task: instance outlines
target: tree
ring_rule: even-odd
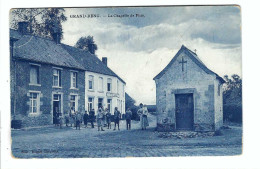
[[[224,119],[229,121],[238,122],[242,122],[242,80],[239,75],[233,74],[230,79],[226,74],[224,77],[226,81],[225,86],[224,84],[223,99],[223,109]]]
[[[93,36],[89,36],[85,37],[82,37],[76,42],[75,47],[80,49],[87,50],[91,53],[94,54],[96,53],[94,52],[98,49],[96,44],[95,44]]]
[[[64,14],[65,10],[62,8],[46,8],[40,9],[42,8],[34,9],[36,8],[33,8],[29,9],[13,9],[11,12],[10,27],[14,29],[18,29],[18,22],[25,21],[29,23],[28,30],[31,34],[49,38],[53,39],[54,35],[55,32],[60,31],[61,35],[60,38],[62,39],[63,38],[62,23],[66,21],[67,21],[67,17]]]

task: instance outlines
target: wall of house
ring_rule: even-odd
[[[84,95],[85,87],[85,77],[84,71],[75,70],[78,72],[78,89],[71,89],[71,80],[70,73],[72,69],[49,65],[36,63],[39,67],[39,73],[40,85],[30,85],[30,65],[35,63],[31,62],[18,60],[16,63],[16,73],[15,98],[11,98],[15,100],[15,104],[12,104],[13,109],[12,115],[12,119],[22,120],[22,127],[37,126],[53,124],[53,94],[62,94],[61,103],[61,112],[64,114],[69,112],[70,108],[70,95],[78,95],[78,111],[85,111],[85,99]],[[40,109],[39,113],[35,114],[30,114],[29,111],[30,100],[29,102],[30,91],[39,93],[40,99]],[[53,87],[53,68],[55,67],[61,69],[61,87],[57,88]]]
[[[156,96],[157,110],[159,115],[157,121],[158,127],[170,126],[170,129],[174,130],[176,125],[175,112],[175,94],[188,93],[193,93],[194,107],[194,130],[214,130],[214,125],[215,121],[214,112],[215,109],[214,104],[214,83],[215,75],[208,74],[189,58],[185,53],[181,53],[176,60],[168,70],[160,79],[156,79]],[[181,61],[182,57],[188,62],[184,64],[184,71],[182,71],[182,64],[178,63]],[[169,124],[164,124],[166,117]]]
[[[86,82],[85,87],[86,85],[85,105],[87,111],[88,109],[88,99],[89,97],[94,99],[94,107],[95,113],[97,113],[98,107],[98,98],[102,98],[103,100],[103,107],[106,108],[107,108],[107,99],[112,99],[112,106],[111,110],[113,111],[111,113],[113,116],[115,107],[118,107],[118,109],[123,115],[125,112],[125,84],[116,77],[112,76],[105,75],[86,71],[85,74],[86,78]],[[88,83],[89,77],[90,75],[94,77],[94,89],[92,90],[89,89],[89,81]],[[112,81],[112,88],[111,92],[108,92],[107,89],[107,81],[109,77]],[[99,77],[103,78],[103,91],[100,91],[99,88]],[[117,84],[118,82],[118,86]]]
[[[214,96],[215,94],[215,130],[219,130],[223,125],[223,90],[222,85],[219,80],[215,79],[214,83],[215,89]]]

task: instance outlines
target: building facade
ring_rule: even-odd
[[[85,101],[86,101],[85,105],[87,110],[90,111],[91,109],[98,110],[98,107],[103,106],[104,108],[108,108],[109,111],[113,114],[114,114],[114,110],[116,106],[120,112],[124,114],[125,112],[125,95],[124,97],[125,91],[125,84],[117,78],[112,76],[104,75],[86,71],[85,75],[87,80],[85,85],[86,87]]]
[[[56,42],[52,40],[34,36],[22,31],[11,30],[10,32],[11,68],[11,110],[12,120],[18,120],[22,121],[22,127],[27,127],[52,124],[54,123],[54,116],[58,113],[64,114],[68,113],[72,106],[77,111],[84,111],[85,95],[84,96],[85,88],[85,69],[79,64]],[[20,35],[19,37],[15,35]]]
[[[173,131],[178,130],[210,131],[218,130],[223,125],[223,104],[222,85],[225,81],[215,73],[208,69],[202,62],[195,53],[184,46],[182,47],[168,65],[154,78],[156,85],[156,103],[158,116],[157,121],[157,129],[162,131],[169,130]]]
[[[10,30],[10,55],[11,89],[11,113],[12,121],[16,120],[21,121],[23,127],[29,127],[45,125],[49,125],[54,123],[54,116],[58,113],[64,115],[70,112],[71,108],[82,113],[91,108],[97,110],[99,106],[108,107],[113,114],[114,107],[118,107],[121,112],[124,113],[125,105],[125,82],[107,67],[106,63],[104,63],[93,54],[61,43],[57,38],[53,40],[32,35],[27,32],[27,22],[19,23],[19,30]]]
[[[98,109],[101,105],[102,106],[110,111],[113,116],[115,107],[117,107],[119,111],[123,114],[125,113],[125,87],[126,83],[107,66],[107,58],[102,58],[102,61],[95,55],[87,51],[80,49],[75,48],[67,45],[63,45],[64,50],[65,49],[86,69],[85,74],[85,107],[88,112],[92,109],[94,109],[96,114]]]

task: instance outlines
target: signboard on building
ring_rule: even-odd
[[[118,97],[119,99],[119,94],[118,93],[114,93],[108,92],[106,94],[107,97]]]

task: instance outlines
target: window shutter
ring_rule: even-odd
[[[76,73],[76,88],[78,88],[78,73]]]
[[[61,70],[58,70],[59,78],[59,86],[61,87],[62,86],[61,83]]]

